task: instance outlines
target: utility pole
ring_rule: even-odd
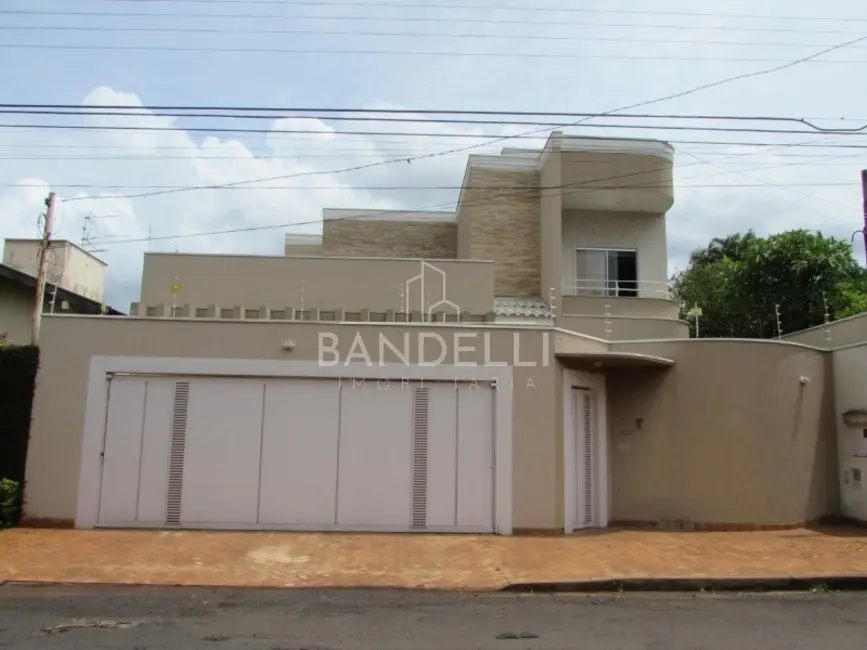
[[[863,238],[865,253],[865,257],[867,257],[867,170],[862,170],[861,173],[862,197],[863,201],[863,225],[861,231]]]
[[[35,304],[32,317],[32,335],[31,340],[33,345],[38,345],[45,289],[46,261],[52,233],[56,200],[55,192],[51,192],[45,202],[47,207],[39,249]]]

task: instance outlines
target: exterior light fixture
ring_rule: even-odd
[[[842,418],[845,425],[849,427],[856,427],[860,428],[867,427],[867,409],[850,409],[842,413]]]

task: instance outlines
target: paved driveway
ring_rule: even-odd
[[[867,531],[846,529],[708,533],[609,530],[555,538],[432,535],[276,533],[13,529],[0,533],[0,581],[213,586],[334,587],[381,587],[483,590],[498,589],[514,583],[640,578],[733,578],[867,576]]]

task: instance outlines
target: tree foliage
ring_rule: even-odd
[[[853,259],[851,243],[808,230],[794,230],[760,238],[751,231],[712,239],[708,246],[692,252],[687,269],[672,277],[672,290],[681,305],[681,317],[686,319],[688,311],[696,305],[701,308],[700,336],[772,338],[777,335],[777,307],[782,333],[789,333],[823,323],[826,311],[832,320],[867,311],[867,274]]]

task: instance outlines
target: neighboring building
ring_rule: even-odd
[[[46,258],[46,282],[101,304],[104,300],[104,283],[106,263],[68,240],[52,240]],[[38,275],[40,240],[34,239],[6,239],[4,247],[2,264],[34,277]]]
[[[50,266],[47,274],[43,303],[43,313],[98,315],[104,311],[111,316],[123,313],[103,305],[102,301],[71,291],[68,286],[82,287],[90,277],[90,295],[102,295],[102,274],[105,264],[67,242],[52,242],[49,256]],[[4,263],[0,265],[0,335],[5,334],[8,343],[19,345],[31,344],[32,322],[36,296],[38,258],[29,244],[39,244],[30,240],[7,240],[4,249]],[[84,261],[85,256],[97,262],[88,264]],[[99,270],[99,274],[92,272],[94,268]]]
[[[843,512],[840,486],[862,478],[837,456],[841,406],[851,415],[867,402],[853,378],[865,364],[837,364],[838,351],[781,341],[691,339],[666,288],[665,212],[672,206],[672,150],[665,142],[564,137],[554,133],[542,151],[505,150],[500,156],[470,156],[457,213],[325,210],[322,236],[287,236],[285,256],[147,254],[134,318],[47,317],[43,323],[41,364],[28,457],[24,516],[33,523],[103,527],[554,533],[619,524],[722,530],[794,526]],[[840,372],[850,376],[848,393],[841,392]]]

